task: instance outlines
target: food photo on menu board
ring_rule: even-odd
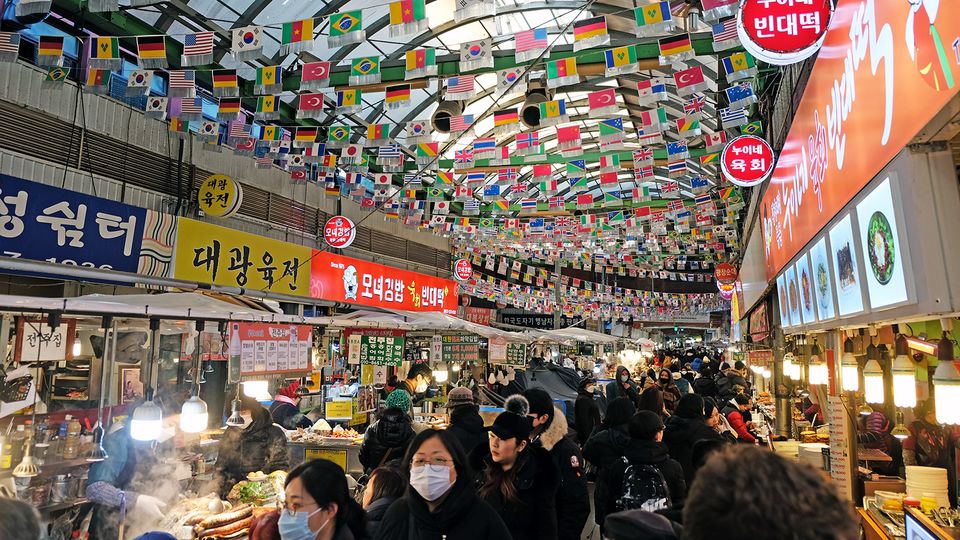
[[[785,327],[791,326],[789,314],[786,280],[786,271],[777,278],[777,284],[781,325]]]
[[[851,215],[847,214],[835,225],[830,230],[829,235],[833,261],[835,282],[837,286],[837,308],[840,316],[847,316],[857,314],[864,311],[863,299],[859,281],[858,258],[858,250],[854,241]]]
[[[798,260],[795,266],[795,271],[798,280],[801,314],[804,324],[812,324],[816,322],[816,317],[814,303],[813,283],[808,256],[804,254]]]
[[[802,320],[800,312],[800,300],[799,287],[794,266],[788,266],[786,272],[787,281],[788,301],[791,321],[796,325],[801,324]]]
[[[881,183],[857,205],[857,215],[862,247],[867,263],[866,281],[871,307],[875,309],[891,306],[905,302],[909,297],[904,272],[905,257],[901,249],[893,200],[891,180],[887,178]]]
[[[812,267],[813,286],[816,299],[816,304],[819,320],[823,321],[834,318],[835,314],[833,295],[833,282],[831,277],[828,250],[826,237],[822,237],[813,247],[810,252]]]

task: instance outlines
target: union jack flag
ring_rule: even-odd
[[[473,162],[474,158],[473,152],[472,148],[465,148],[464,150],[455,150],[455,164],[468,164]]]
[[[683,108],[685,113],[688,114],[701,113],[706,104],[706,98],[702,96],[694,96],[694,97],[684,102]]]

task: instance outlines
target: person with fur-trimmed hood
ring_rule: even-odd
[[[590,506],[586,474],[584,470],[584,461],[578,445],[570,431],[566,418],[562,411],[554,406],[553,400],[547,392],[540,388],[530,388],[522,393],[531,406],[529,414],[534,428],[531,437],[534,446],[539,446],[548,452],[560,473],[560,484],[556,499],[556,510],[558,522],[558,540],[579,540],[590,513]]]

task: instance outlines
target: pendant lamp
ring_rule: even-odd
[[[200,385],[204,382],[203,377],[201,347],[202,334],[205,327],[205,321],[196,321],[197,338],[194,353],[196,357],[194,365],[198,376],[194,376],[196,381],[193,387],[193,392],[191,396],[182,406],[180,420],[180,429],[186,433],[200,433],[208,427],[209,416],[207,404],[199,397]]]
[[[145,391],[145,402],[136,408],[133,412],[130,423],[130,432],[133,439],[140,441],[152,441],[157,439],[161,433],[163,416],[162,411],[153,400],[154,394],[152,375],[153,368],[152,364],[159,346],[159,319],[151,319],[150,326],[154,341],[151,345],[151,367],[147,377],[147,387]]]
[[[934,384],[936,417],[938,423],[954,425],[960,424],[960,371],[953,356],[953,343],[944,332],[938,344],[938,364],[932,379]]]
[[[841,360],[841,376],[842,390],[850,392],[859,392],[859,370],[857,361],[853,353],[853,341],[847,338],[844,343],[844,351]]]
[[[811,355],[808,367],[808,376],[809,384],[814,385],[827,385],[829,382],[829,371],[826,363],[821,358],[822,351],[816,341],[815,341],[811,351]]]
[[[896,355],[892,367],[893,388],[895,405],[902,408],[909,407],[915,407],[917,402],[916,393],[916,368],[912,360],[908,355],[908,350],[905,337],[900,334],[896,342]]]
[[[786,377],[792,380],[794,379],[793,373],[795,358],[792,352],[787,352],[784,356],[782,361],[783,367],[783,372]]]

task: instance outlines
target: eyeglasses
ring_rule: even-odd
[[[437,458],[425,459],[415,459],[410,463],[414,467],[418,467],[430,465],[436,466],[449,467],[454,466],[453,461],[442,457],[435,457]]]
[[[290,517],[295,517],[297,513],[303,510],[304,508],[312,506],[318,507],[318,504],[315,502],[307,504],[300,504],[296,503],[291,505],[291,504],[282,503],[278,501],[277,506],[277,510],[286,512]]]

